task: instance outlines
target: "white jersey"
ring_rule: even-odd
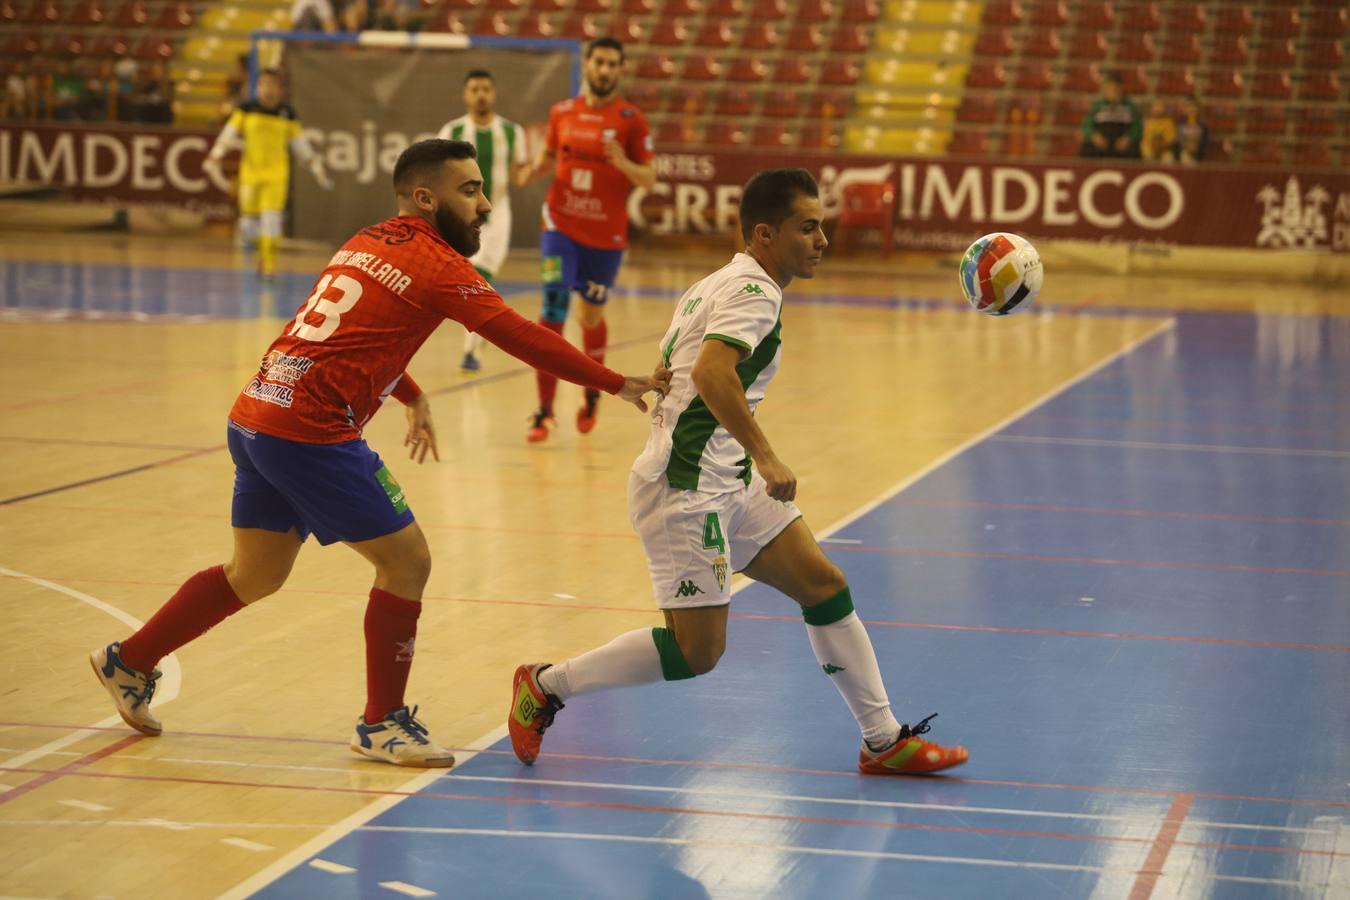
[[[484,192],[495,209],[489,215],[489,221],[500,212],[504,218],[510,216],[509,192],[513,167],[528,162],[525,132],[520,125],[496,115],[486,128],[479,128],[467,114],[444,124],[437,138],[466,141],[475,145],[477,152],[477,160],[484,178]]]
[[[751,463],[743,447],[717,421],[693,385],[691,372],[705,340],[720,340],[750,351],[736,367],[752,414],[779,368],[782,290],[754,258],[740,252],[727,265],[695,284],[680,299],[670,326],[661,343],[662,360],[672,371],[671,388],[653,410],[648,444],[631,471],[650,482],[664,477],[672,488],[717,493],[743,490],[751,481]]]

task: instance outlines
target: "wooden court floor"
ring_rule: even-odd
[[[358,759],[344,747],[363,698],[362,616],[371,575],[364,561],[343,547],[306,546],[285,589],[170,658],[157,703],[166,735],[146,740],[124,728],[88,670],[87,653],[146,620],[189,574],[227,558],[232,467],[225,449],[225,414],[264,348],[300,303],[324,255],[291,254],[285,263],[294,273],[263,289],[236,271],[247,263],[217,242],[145,238],[5,235],[0,242],[0,412],[0,615],[5,623],[0,669],[6,703],[0,715],[0,894],[29,897],[215,897],[284,867],[288,854],[408,783],[415,774]],[[579,389],[560,389],[558,433],[541,447],[522,439],[534,398],[532,373],[490,348],[481,374],[465,378],[458,370],[460,330],[448,323],[422,349],[410,369],[432,396],[442,460],[418,467],[400,456],[401,411],[384,410],[366,436],[391,465],[431,542],[434,557],[409,695],[439,741],[461,749],[485,746],[500,737],[511,672],[520,661],[569,656],[626,629],[656,623],[643,559],[624,512],[625,472],[645,440],[645,417],[609,399],[594,433],[583,438],[570,424]],[[1115,354],[1167,327],[1177,312],[1212,309],[1244,314],[1345,315],[1345,298],[1312,285],[1049,274],[1040,310],[1002,320],[979,317],[959,304],[955,275],[922,256],[885,263],[827,261],[818,280],[793,284],[784,316],[784,367],[758,417],[801,483],[798,503],[821,530]],[[722,259],[653,259],[634,253],[610,308],[611,366],[631,373],[650,369],[675,296]],[[528,252],[503,274],[504,294],[526,315],[539,308]],[[78,312],[25,300],[80,296]],[[192,294],[204,285],[219,295],[205,315]],[[100,311],[99,294],[129,297],[128,306]],[[1300,339],[1296,333],[1272,338],[1275,349]],[[136,292],[162,293],[137,306]]]

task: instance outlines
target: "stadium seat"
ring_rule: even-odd
[[[1344,61],[1344,51],[1342,42],[1338,40],[1317,40],[1307,43],[1304,54],[1304,62],[1306,66],[1322,69],[1339,69]]]
[[[1350,29],[1350,11],[1343,5],[1336,6],[1320,8],[1312,11],[1309,16],[1308,37],[1313,38],[1340,38]]]
[[[666,119],[656,128],[654,138],[655,143],[661,146],[672,145],[686,145],[694,142],[696,132],[693,122],[682,118]]]
[[[0,22],[7,25],[17,23],[21,18],[19,10],[16,4],[11,0],[0,0]]]
[[[1116,53],[1117,60],[1140,62],[1152,62],[1158,53],[1152,35],[1147,33],[1129,33],[1121,36]]]
[[[36,31],[30,30],[12,29],[5,45],[5,55],[14,58],[32,57],[38,53],[42,45],[41,34]]]
[[[812,70],[810,66],[804,59],[794,56],[784,56],[774,68],[772,80],[777,83],[804,84],[812,81]]]
[[[1250,8],[1243,6],[1221,5],[1217,11],[1215,25],[1215,31],[1241,35],[1249,35],[1253,29],[1253,16]]]
[[[552,13],[561,12],[569,6],[566,0],[532,0],[530,7],[531,11],[538,13]]]
[[[974,45],[974,49],[977,56],[990,56],[1002,59],[1011,55],[1015,47],[1011,33],[1007,28],[986,28],[981,32]]]
[[[795,13],[794,19],[799,22],[828,22],[834,18],[834,8],[830,0],[801,0]]]
[[[624,86],[624,98],[645,112],[652,112],[662,108],[665,90],[659,85],[636,81]]]
[[[646,32],[639,20],[631,17],[617,16],[610,21],[608,34],[618,39],[625,44],[640,44],[644,42]]]
[[[1167,28],[1174,34],[1179,32],[1201,34],[1205,32],[1207,23],[1207,17],[1204,7],[1196,3],[1182,2],[1171,7],[1167,21]]]
[[[1341,86],[1337,73],[1330,71],[1313,71],[1305,74],[1299,89],[1299,99],[1304,100],[1337,100],[1342,98]]]
[[[1079,156],[1082,144],[1081,132],[1075,131],[1056,132],[1052,134],[1047,152],[1048,156],[1055,158],[1070,158]]]
[[[1133,3],[1126,11],[1122,21],[1122,33],[1148,33],[1157,31],[1161,26],[1161,18],[1157,3],[1149,2]]]
[[[1007,74],[1005,68],[1001,62],[984,63],[976,62],[969,68],[965,83],[967,87],[978,88],[1001,88],[1007,85]]]
[[[578,12],[574,12],[565,19],[561,27],[560,32],[563,37],[586,41],[592,40],[600,35],[601,30],[594,15]]]
[[[126,56],[130,53],[131,45],[126,36],[118,34],[100,33],[88,48],[88,55],[95,58],[106,59],[121,58]]]
[[[654,13],[656,9],[656,4],[655,0],[623,0],[621,10],[625,14],[631,16],[645,16]]]
[[[723,71],[721,63],[713,56],[708,54],[696,53],[685,57],[680,76],[683,80],[702,82],[715,81],[721,78]]]
[[[613,5],[613,0],[577,0],[572,5],[572,12],[577,13],[607,14],[612,11]]]
[[[984,17],[983,21],[987,25],[995,25],[1008,26],[1020,24],[1024,17],[1024,13],[1021,3],[1016,0],[991,0],[985,4]]]
[[[993,98],[985,95],[966,95],[956,109],[955,117],[958,122],[967,123],[992,123],[996,121],[998,116],[997,104]]]
[[[1292,8],[1268,8],[1263,11],[1261,23],[1261,36],[1266,37],[1281,37],[1296,36],[1300,33],[1302,24],[1298,9]]]
[[[763,81],[768,77],[769,69],[766,63],[757,56],[747,56],[733,59],[727,73],[726,79],[729,83],[740,84],[755,84]]]
[[[72,24],[79,26],[95,26],[102,25],[107,18],[107,12],[101,0],[87,0],[76,7],[71,18]],[[13,9],[13,5],[7,2],[3,5]],[[4,16],[0,12],[0,20],[4,20]]]
[[[1197,34],[1174,33],[1167,39],[1163,52],[1163,60],[1168,63],[1198,63],[1202,57],[1202,52],[1200,38]]]
[[[512,13],[517,12],[523,9],[525,5],[525,0],[486,0],[486,4],[481,8],[507,13]]]
[[[190,28],[194,24],[195,18],[191,3],[180,1],[165,4],[155,21],[155,27],[168,30],[182,30]]]
[[[846,115],[849,105],[849,93],[845,91],[830,90],[816,92],[809,97],[805,105],[805,111],[807,115],[816,118],[841,119]]]
[[[754,98],[750,91],[742,88],[725,88],[717,94],[714,103],[714,112],[718,115],[745,117],[750,115],[754,108]]]
[[[145,38],[134,50],[134,56],[139,59],[150,61],[167,61],[173,57],[174,49],[172,41],[151,35]]]
[[[896,193],[894,184],[887,182],[882,183],[854,182],[844,187],[834,235],[835,240],[841,250],[849,244],[849,236],[858,228],[874,228],[880,230],[881,254],[883,259],[888,257],[893,245]]]
[[[36,0],[29,9],[28,13],[22,20],[29,24],[45,25],[58,24],[62,19],[62,10],[55,0]]]
[[[1202,121],[1209,127],[1211,131],[1220,134],[1233,132],[1236,128],[1238,119],[1236,107],[1232,103],[1220,102],[1207,103],[1202,112]]]
[[[1247,62],[1248,54],[1248,46],[1246,38],[1238,35],[1218,35],[1215,39],[1210,51],[1209,62],[1236,65],[1242,65]]]
[[[1065,3],[1058,0],[1037,0],[1032,8],[1031,19],[1032,24],[1041,28],[1062,26],[1068,23],[1069,19],[1068,9]]]
[[[1149,89],[1148,81],[1142,66],[1138,65],[1118,66],[1117,71],[1120,76],[1123,90],[1126,94],[1139,95],[1147,93]]]
[[[751,140],[751,145],[757,148],[774,148],[791,147],[794,143],[791,132],[781,123],[771,122],[761,122],[755,126]]]
[[[785,21],[788,17],[788,12],[786,0],[755,0],[751,13],[751,20],[768,22],[775,21]]]
[[[1025,43],[1022,48],[1024,56],[1048,59],[1058,58],[1062,52],[1062,46],[1057,32],[1050,30],[1034,30],[1029,34]]]
[[[84,54],[86,49],[85,41],[79,33],[72,32],[58,35],[52,41],[49,52],[64,58],[75,58]]]
[[[1287,128],[1288,121],[1285,109],[1281,106],[1257,106],[1249,109],[1246,116],[1246,129],[1249,134],[1283,134]]]
[[[1330,106],[1319,105],[1306,107],[1298,111],[1293,121],[1294,131],[1297,136],[1326,136],[1335,134],[1337,124],[1335,109]]]
[[[668,113],[690,117],[696,117],[708,109],[708,96],[706,91],[702,86],[678,83],[669,90],[665,109]]]
[[[1223,67],[1211,69],[1206,83],[1205,92],[1206,96],[1237,97],[1242,95],[1244,83],[1241,75],[1236,69]]]
[[[1295,164],[1313,167],[1332,167],[1334,163],[1332,148],[1328,142],[1315,140],[1300,143],[1295,146],[1293,154],[1293,160]]]
[[[120,7],[114,16],[111,24],[121,28],[140,28],[148,25],[150,18],[148,6],[143,0],[132,0]]]
[[[1279,145],[1275,141],[1261,140],[1247,141],[1239,158],[1244,164],[1263,165],[1277,165],[1283,163],[1283,153]]]
[[[765,116],[777,118],[795,118],[801,110],[801,104],[798,96],[794,91],[780,90],[774,90],[766,93],[764,97],[762,112]]]
[[[638,77],[652,80],[667,79],[673,76],[675,71],[675,65],[670,55],[665,53],[653,53],[645,55],[639,59],[637,70]]]
[[[819,81],[823,84],[843,86],[850,86],[857,83],[861,73],[860,68],[853,60],[846,58],[827,58],[822,65]]]
[[[1018,71],[1015,83],[1016,87],[1021,90],[1044,90],[1052,87],[1053,81],[1049,64],[1045,62],[1029,61],[1022,64]]]
[[[1257,63],[1263,67],[1288,67],[1292,65],[1296,57],[1295,45],[1293,39],[1268,39],[1263,42],[1257,54]]]
[[[868,30],[862,25],[839,24],[836,28],[830,43],[830,50],[835,53],[852,54],[863,54],[869,49],[870,41]]]
[[[740,19],[744,14],[746,10],[745,0],[712,0],[705,11],[709,19],[718,19],[729,20]]]
[[[532,11],[524,15],[516,25],[515,34],[524,37],[550,38],[556,36],[556,31],[550,20],[549,14],[541,12]]]
[[[781,42],[781,38],[778,28],[772,23],[751,21],[742,33],[740,46],[744,49],[772,50],[777,48]]]
[[[1053,124],[1058,126],[1077,127],[1081,126],[1089,108],[1089,99],[1077,97],[1065,97],[1060,99],[1056,105],[1053,117]]]
[[[1091,0],[1091,2],[1084,2],[1075,4],[1074,19],[1078,28],[1093,29],[1108,29],[1112,27],[1115,21],[1115,16],[1111,5],[1099,0]]]
[[[1100,31],[1090,30],[1077,33],[1071,40],[1068,55],[1072,59],[1102,60],[1106,58],[1108,49],[1105,36]]]
[[[700,15],[702,11],[700,0],[665,0],[661,12],[661,19],[668,19]]]
[[[704,136],[704,142],[712,146],[725,147],[731,147],[744,146],[747,141],[747,135],[738,121],[718,119],[711,122]]]
[[[1190,68],[1184,67],[1173,69],[1164,69],[1160,71],[1156,90],[1160,95],[1174,97],[1188,97],[1194,95],[1196,88],[1194,76]]]
[[[725,21],[715,20],[709,20],[701,27],[695,40],[696,46],[717,49],[726,48],[732,45],[733,37],[731,27]]]
[[[809,24],[799,24],[791,27],[787,35],[785,46],[787,50],[809,53],[818,51],[824,46],[825,38],[820,26]]]
[[[955,132],[946,149],[948,154],[955,155],[978,156],[988,155],[992,149],[992,145],[984,131],[962,131]]]
[[[857,24],[869,24],[876,21],[880,17],[881,8],[878,0],[844,0],[842,12],[840,18],[840,23]]]
[[[1098,93],[1101,86],[1101,77],[1099,68],[1095,64],[1089,63],[1070,64],[1061,87],[1066,91]]]
[[[843,141],[838,127],[824,122],[812,122],[805,125],[801,130],[798,145],[800,149],[805,150],[825,151],[837,149]]]
[[[647,42],[653,46],[672,47],[684,47],[688,42],[689,36],[688,31],[681,19],[677,18],[668,19],[661,17],[657,21]]]
[[[1251,96],[1255,98],[1264,99],[1287,100],[1292,96],[1292,83],[1287,71],[1261,71],[1256,74],[1252,87]]]

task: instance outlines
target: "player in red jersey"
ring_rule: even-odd
[[[646,118],[640,110],[616,93],[624,57],[623,44],[609,36],[590,42],[585,51],[582,95],[555,104],[550,112],[546,141],[527,176],[532,179],[552,170],[554,175],[543,211],[543,231],[541,239],[543,306],[539,323],[561,335],[574,289],[581,297],[580,317],[585,353],[603,363],[608,338],[603,308],[617,275],[627,243],[627,197],[633,185],[650,189],[655,183],[654,152]],[[536,374],[539,403],[526,436],[531,443],[546,440],[552,418],[557,378],[542,369]],[[594,427],[599,391],[587,388],[585,404],[577,413],[577,429],[586,434]]]
[[[353,751],[392,764],[425,767],[451,767],[452,753],[435,743],[403,699],[414,651],[416,625],[431,564],[430,550],[399,485],[361,435],[362,427],[391,393],[408,407],[406,443],[417,463],[438,455],[428,400],[405,370],[412,356],[444,319],[453,319],[531,365],[584,386],[615,393],[645,411],[644,393],[666,389],[670,373],[625,378],[591,359],[549,330],[541,328],[512,311],[467,261],[479,248],[479,232],[490,208],[472,143],[433,139],[411,145],[399,158],[393,175],[400,215],[360,231],[335,254],[305,303],[265,353],[260,369],[240,394],[229,415],[227,437],[236,469],[232,510],[234,552],[231,562],[196,573],[135,635],[92,652],[90,661],[126,723],[145,734],[159,735],[162,725],[150,710],[160,659],[250,604],[281,589],[309,532],[325,545],[342,540],[372,563],[376,574],[365,617],[367,701],[351,742]]]

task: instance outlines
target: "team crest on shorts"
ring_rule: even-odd
[[[720,589],[725,589],[728,572],[728,563],[725,556],[719,555],[713,562],[713,571]]]

